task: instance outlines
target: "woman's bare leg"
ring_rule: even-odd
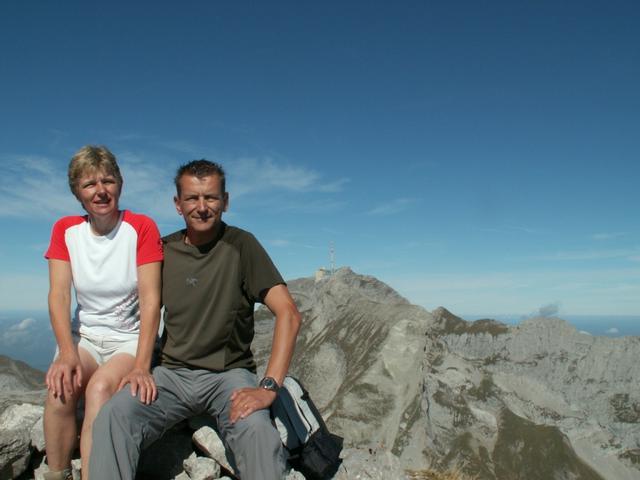
[[[77,443],[77,434],[76,411],[78,400],[82,395],[87,382],[98,367],[94,359],[87,351],[80,347],[78,350],[83,372],[84,384],[73,396],[59,396],[55,397],[50,390],[47,395],[43,419],[47,461],[50,471],[59,471],[70,468],[71,459]]]
[[[82,480],[88,480],[89,462],[92,440],[92,430],[93,422],[100,409],[113,395],[116,391],[123,377],[129,373],[133,368],[135,360],[134,356],[124,353],[115,355],[98,368],[87,385],[85,392],[85,413],[81,436],[80,435],[81,442]]]

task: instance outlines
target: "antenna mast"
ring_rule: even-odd
[[[334,243],[332,240],[330,243],[330,271],[332,275],[334,274],[335,270],[335,254]]]

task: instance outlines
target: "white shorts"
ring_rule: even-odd
[[[138,339],[138,335],[131,335],[131,338],[127,339],[96,335],[78,334],[74,332],[73,337],[74,344],[82,348],[91,355],[99,366],[105,363],[116,354],[125,353],[130,355],[135,358],[137,350]],[[56,348],[54,359],[59,355],[59,348]]]

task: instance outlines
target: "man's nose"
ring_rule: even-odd
[[[105,185],[101,182],[99,180],[96,184],[96,192],[99,194],[105,193],[106,191]]]
[[[200,211],[206,210],[206,203],[204,197],[199,197],[197,203],[197,209]]]

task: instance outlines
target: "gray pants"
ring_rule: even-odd
[[[207,413],[217,419],[219,430],[223,440],[232,453],[241,480],[262,479],[280,479],[284,477],[285,465],[284,454],[279,434],[270,421],[268,410],[259,410],[232,425],[229,419],[231,405],[230,396],[235,389],[257,386],[256,375],[244,369],[235,369],[225,372],[216,373],[204,370],[170,369],[159,366],[152,372],[158,389],[158,399],[148,406],[132,396],[128,387],[119,392],[102,408],[93,425],[93,442],[89,468],[91,480],[134,480],[141,451],[163,435],[170,428],[186,418]]]

